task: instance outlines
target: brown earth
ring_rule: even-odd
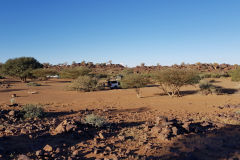
[[[143,98],[137,98],[136,95],[135,90],[131,89],[121,89],[90,92],[85,93],[73,91],[67,91],[67,85],[71,82],[67,80],[51,80],[43,82],[36,82],[42,84],[42,86],[32,87],[27,86],[25,83],[17,82],[11,83],[11,87],[7,89],[0,88],[0,100],[1,104],[9,104],[12,93],[17,95],[16,101],[20,104],[34,103],[35,104],[39,103],[44,105],[51,104],[51,109],[61,110],[67,111],[72,110],[104,108],[109,107],[114,107],[118,109],[132,109],[145,108],[146,110],[150,110],[167,111],[171,110],[185,112],[185,111],[192,112],[213,112],[217,109],[212,108],[213,105],[236,104],[240,104],[239,94],[237,93],[232,94],[216,95],[210,95],[206,96],[198,93],[199,88],[196,86],[191,86],[185,87],[181,89],[184,96],[179,98],[173,98],[166,96],[160,96],[161,90],[156,87],[148,87],[141,89]],[[235,92],[234,89],[238,89],[240,85],[239,83],[230,81],[229,79],[216,79],[216,83],[215,81],[214,84],[226,88],[226,93],[229,89],[229,91]],[[32,92],[37,90],[37,94],[31,94],[28,92]]]
[[[1,152],[1,147],[6,148],[2,155],[3,158],[11,158],[11,153],[15,159],[19,153],[26,154],[33,159],[37,159],[35,153],[38,149],[43,152],[45,145],[49,144],[53,151],[44,151],[45,156],[49,159],[66,159],[71,157],[73,159],[90,159],[101,158],[124,159],[227,159],[240,158],[240,140],[239,136],[240,130],[240,114],[238,113],[240,109],[240,95],[238,91],[239,83],[222,78],[215,80],[214,84],[223,88],[224,94],[220,95],[203,95],[198,92],[198,86],[188,86],[181,89],[183,97],[173,98],[161,95],[161,91],[157,87],[151,86],[141,89],[143,98],[137,98],[135,91],[132,89],[121,89],[90,92],[85,93],[65,90],[70,80],[52,80],[41,82],[42,86],[30,87],[23,83],[12,80],[10,88],[0,88],[0,104],[2,113],[7,115],[8,111],[20,109],[17,107],[9,107],[11,97],[12,93],[18,95],[15,99],[19,106],[26,104],[41,104],[47,112],[52,113],[52,116],[41,121],[15,122],[14,118],[8,120],[12,122],[5,125],[5,130],[0,131],[2,135],[0,139],[0,154]],[[86,126],[79,125],[78,117],[83,120],[86,115],[92,113],[98,114],[105,117],[112,126],[109,128],[97,129]],[[60,122],[65,120],[69,120],[69,126],[78,126],[74,132],[68,133],[61,133],[61,135],[49,135],[52,129],[56,128]],[[26,132],[20,129],[26,127],[22,123],[44,125],[40,131],[32,130],[30,134],[22,134]],[[6,125],[16,125],[15,123],[19,125],[18,131],[6,132],[6,130],[12,129]],[[64,154],[62,158],[56,156],[61,153],[55,151],[60,148]],[[72,152],[82,152],[74,156]],[[160,118],[166,116],[166,121]],[[35,137],[29,139],[29,135]],[[25,149],[20,148],[25,145]],[[99,135],[102,132],[104,136]],[[17,143],[17,145],[8,146]]]

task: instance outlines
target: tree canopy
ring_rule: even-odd
[[[32,57],[19,57],[21,58],[16,58],[7,60],[6,63],[3,64],[2,68],[2,72],[5,76],[6,75],[14,77],[19,78],[24,81],[26,81],[26,79],[31,77],[31,71],[38,68],[42,68],[44,66],[34,58]]]

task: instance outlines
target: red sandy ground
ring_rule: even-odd
[[[233,94],[219,95],[210,95],[206,96],[201,94],[197,92],[199,90],[198,86],[192,86],[184,87],[180,90],[188,92],[195,92],[193,93],[186,93],[183,97],[177,98],[173,98],[166,96],[158,95],[162,92],[156,87],[148,87],[141,89],[142,91],[143,98],[137,98],[134,89],[121,89],[90,92],[85,93],[73,91],[67,91],[66,86],[70,83],[65,80],[51,80],[43,82],[37,82],[43,85],[42,86],[32,87],[27,86],[25,83],[17,82],[12,83],[12,86],[8,89],[0,88],[0,104],[10,104],[11,94],[17,94],[16,102],[20,104],[25,104],[30,103],[37,104],[39,103],[44,105],[47,104],[51,106],[49,109],[59,111],[79,110],[88,108],[89,109],[112,107],[119,109],[133,109],[144,108],[148,110],[168,111],[171,110],[181,112],[196,112],[209,113],[214,112],[218,109],[212,107],[213,105],[217,106],[227,104],[240,104],[240,95],[237,93]],[[216,79],[215,84],[222,87],[227,88],[236,89],[239,87],[239,83],[235,82],[231,82],[230,79]],[[37,94],[33,94],[27,93],[30,91],[37,91]]]

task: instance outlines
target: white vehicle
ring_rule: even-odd
[[[112,88],[110,89],[115,89],[120,88],[120,82],[116,81],[108,81],[108,87]]]
[[[49,75],[51,76],[47,76],[47,78],[60,78],[60,76],[58,75]]]

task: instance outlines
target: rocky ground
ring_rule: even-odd
[[[212,106],[220,110],[214,114],[207,114],[170,111],[166,112],[159,112],[156,110],[145,111],[144,109],[136,111],[131,109],[120,111],[112,107],[104,109],[85,110],[66,112],[47,112],[44,118],[40,119],[23,119],[20,110],[21,106],[15,107],[1,106],[0,113],[0,159],[20,159],[24,160],[31,159],[57,159],[61,160],[88,159],[158,159],[174,160],[176,159],[185,160],[193,160],[198,159],[202,160],[213,159],[227,159],[235,160],[240,159],[240,105],[226,105],[222,106]],[[93,113],[99,115],[105,118],[108,122],[102,127],[95,127],[85,123],[85,116]]]

